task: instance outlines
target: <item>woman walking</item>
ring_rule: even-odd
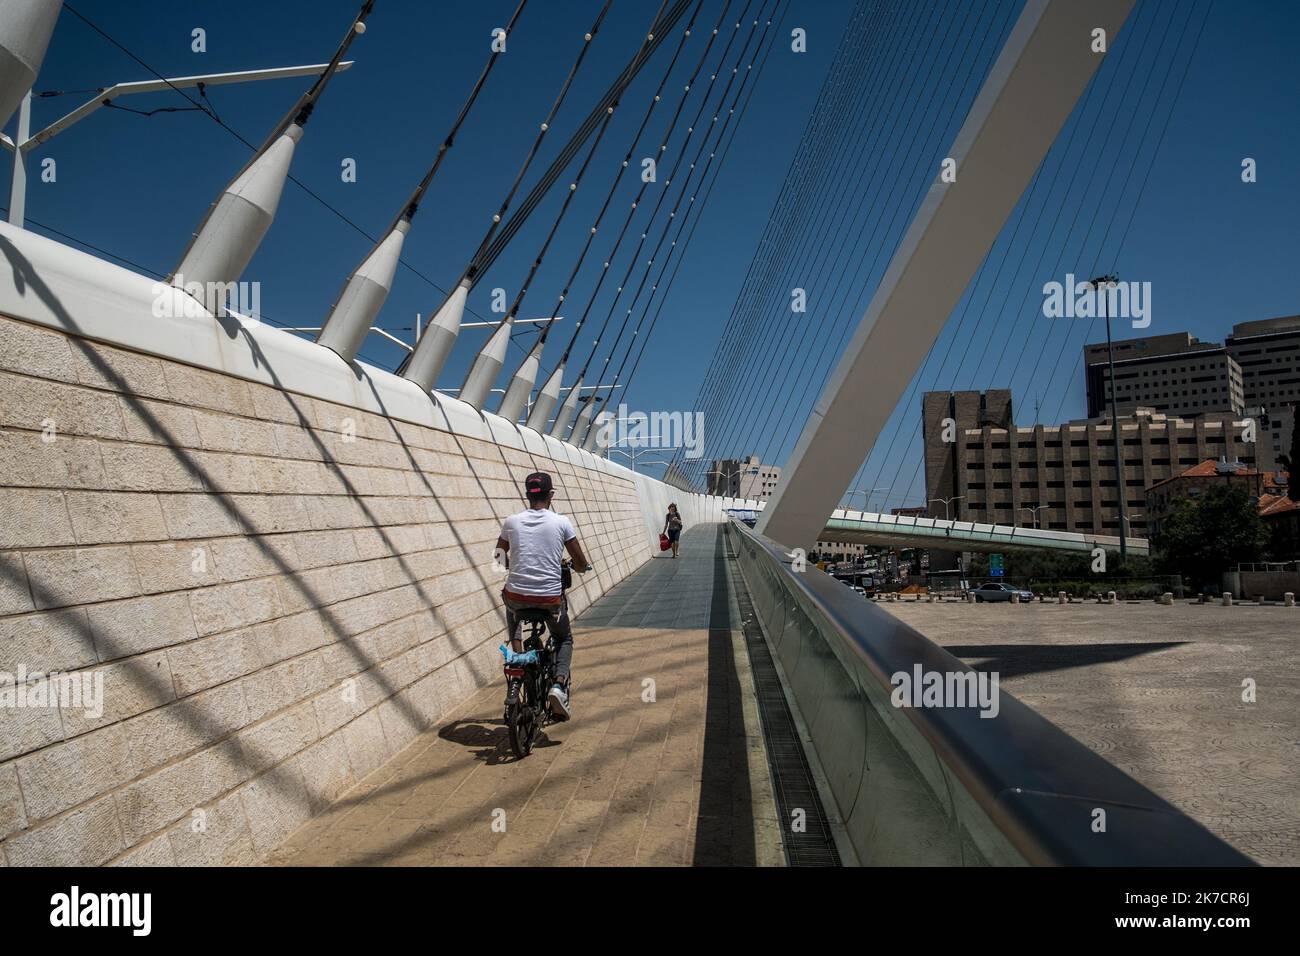
[[[671,545],[672,555],[674,559],[678,556],[679,548],[679,540],[683,525],[683,521],[675,503],[671,503],[668,507],[663,534],[667,535]]]

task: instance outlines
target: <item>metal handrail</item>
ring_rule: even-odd
[[[946,794],[969,810],[973,805],[1020,859],[1010,861],[1044,865],[1205,866],[1251,865],[1253,861],[1009,694],[1000,691],[998,716],[988,720],[971,708],[900,708],[896,710],[934,752],[949,788],[955,783],[965,794]],[[746,559],[758,559],[779,576],[779,584],[815,624],[828,649],[855,682],[853,662],[859,663],[876,686],[868,689],[877,701],[895,690],[890,676],[920,664],[925,671],[969,673],[972,669],[915,630],[812,567],[796,574],[790,567],[792,559],[780,545],[732,519],[727,530],[736,536],[743,574]],[[810,723],[824,699],[799,699],[797,675],[789,681],[796,704]],[[1105,809],[1106,832],[1093,832],[1097,809]],[[835,751],[840,743],[827,737],[827,751]],[[853,732],[853,728],[836,726],[835,736]]]

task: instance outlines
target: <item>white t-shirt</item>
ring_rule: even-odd
[[[508,517],[505,521],[500,536],[508,542],[509,571],[505,587],[514,593],[532,596],[557,596],[562,593],[561,568],[565,543],[576,538],[576,530],[568,518],[550,509],[530,509]]]

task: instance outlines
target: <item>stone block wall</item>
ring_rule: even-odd
[[[649,558],[662,506],[671,493],[693,520],[716,519],[699,500],[571,452],[549,457],[344,405],[0,316],[0,677],[27,672],[0,710],[0,865],[140,863],[244,864],[253,862],[473,691],[500,676],[498,647],[505,628],[491,556],[502,518],[520,508],[522,475],[540,468],[556,477],[557,508],[572,517],[598,570],[577,580],[570,599],[575,614]],[[51,707],[49,672],[103,679],[103,713],[66,699]]]

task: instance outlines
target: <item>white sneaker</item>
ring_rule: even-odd
[[[569,695],[561,684],[555,684],[549,692],[548,701],[550,712],[555,716],[566,721],[570,717],[569,704]]]

